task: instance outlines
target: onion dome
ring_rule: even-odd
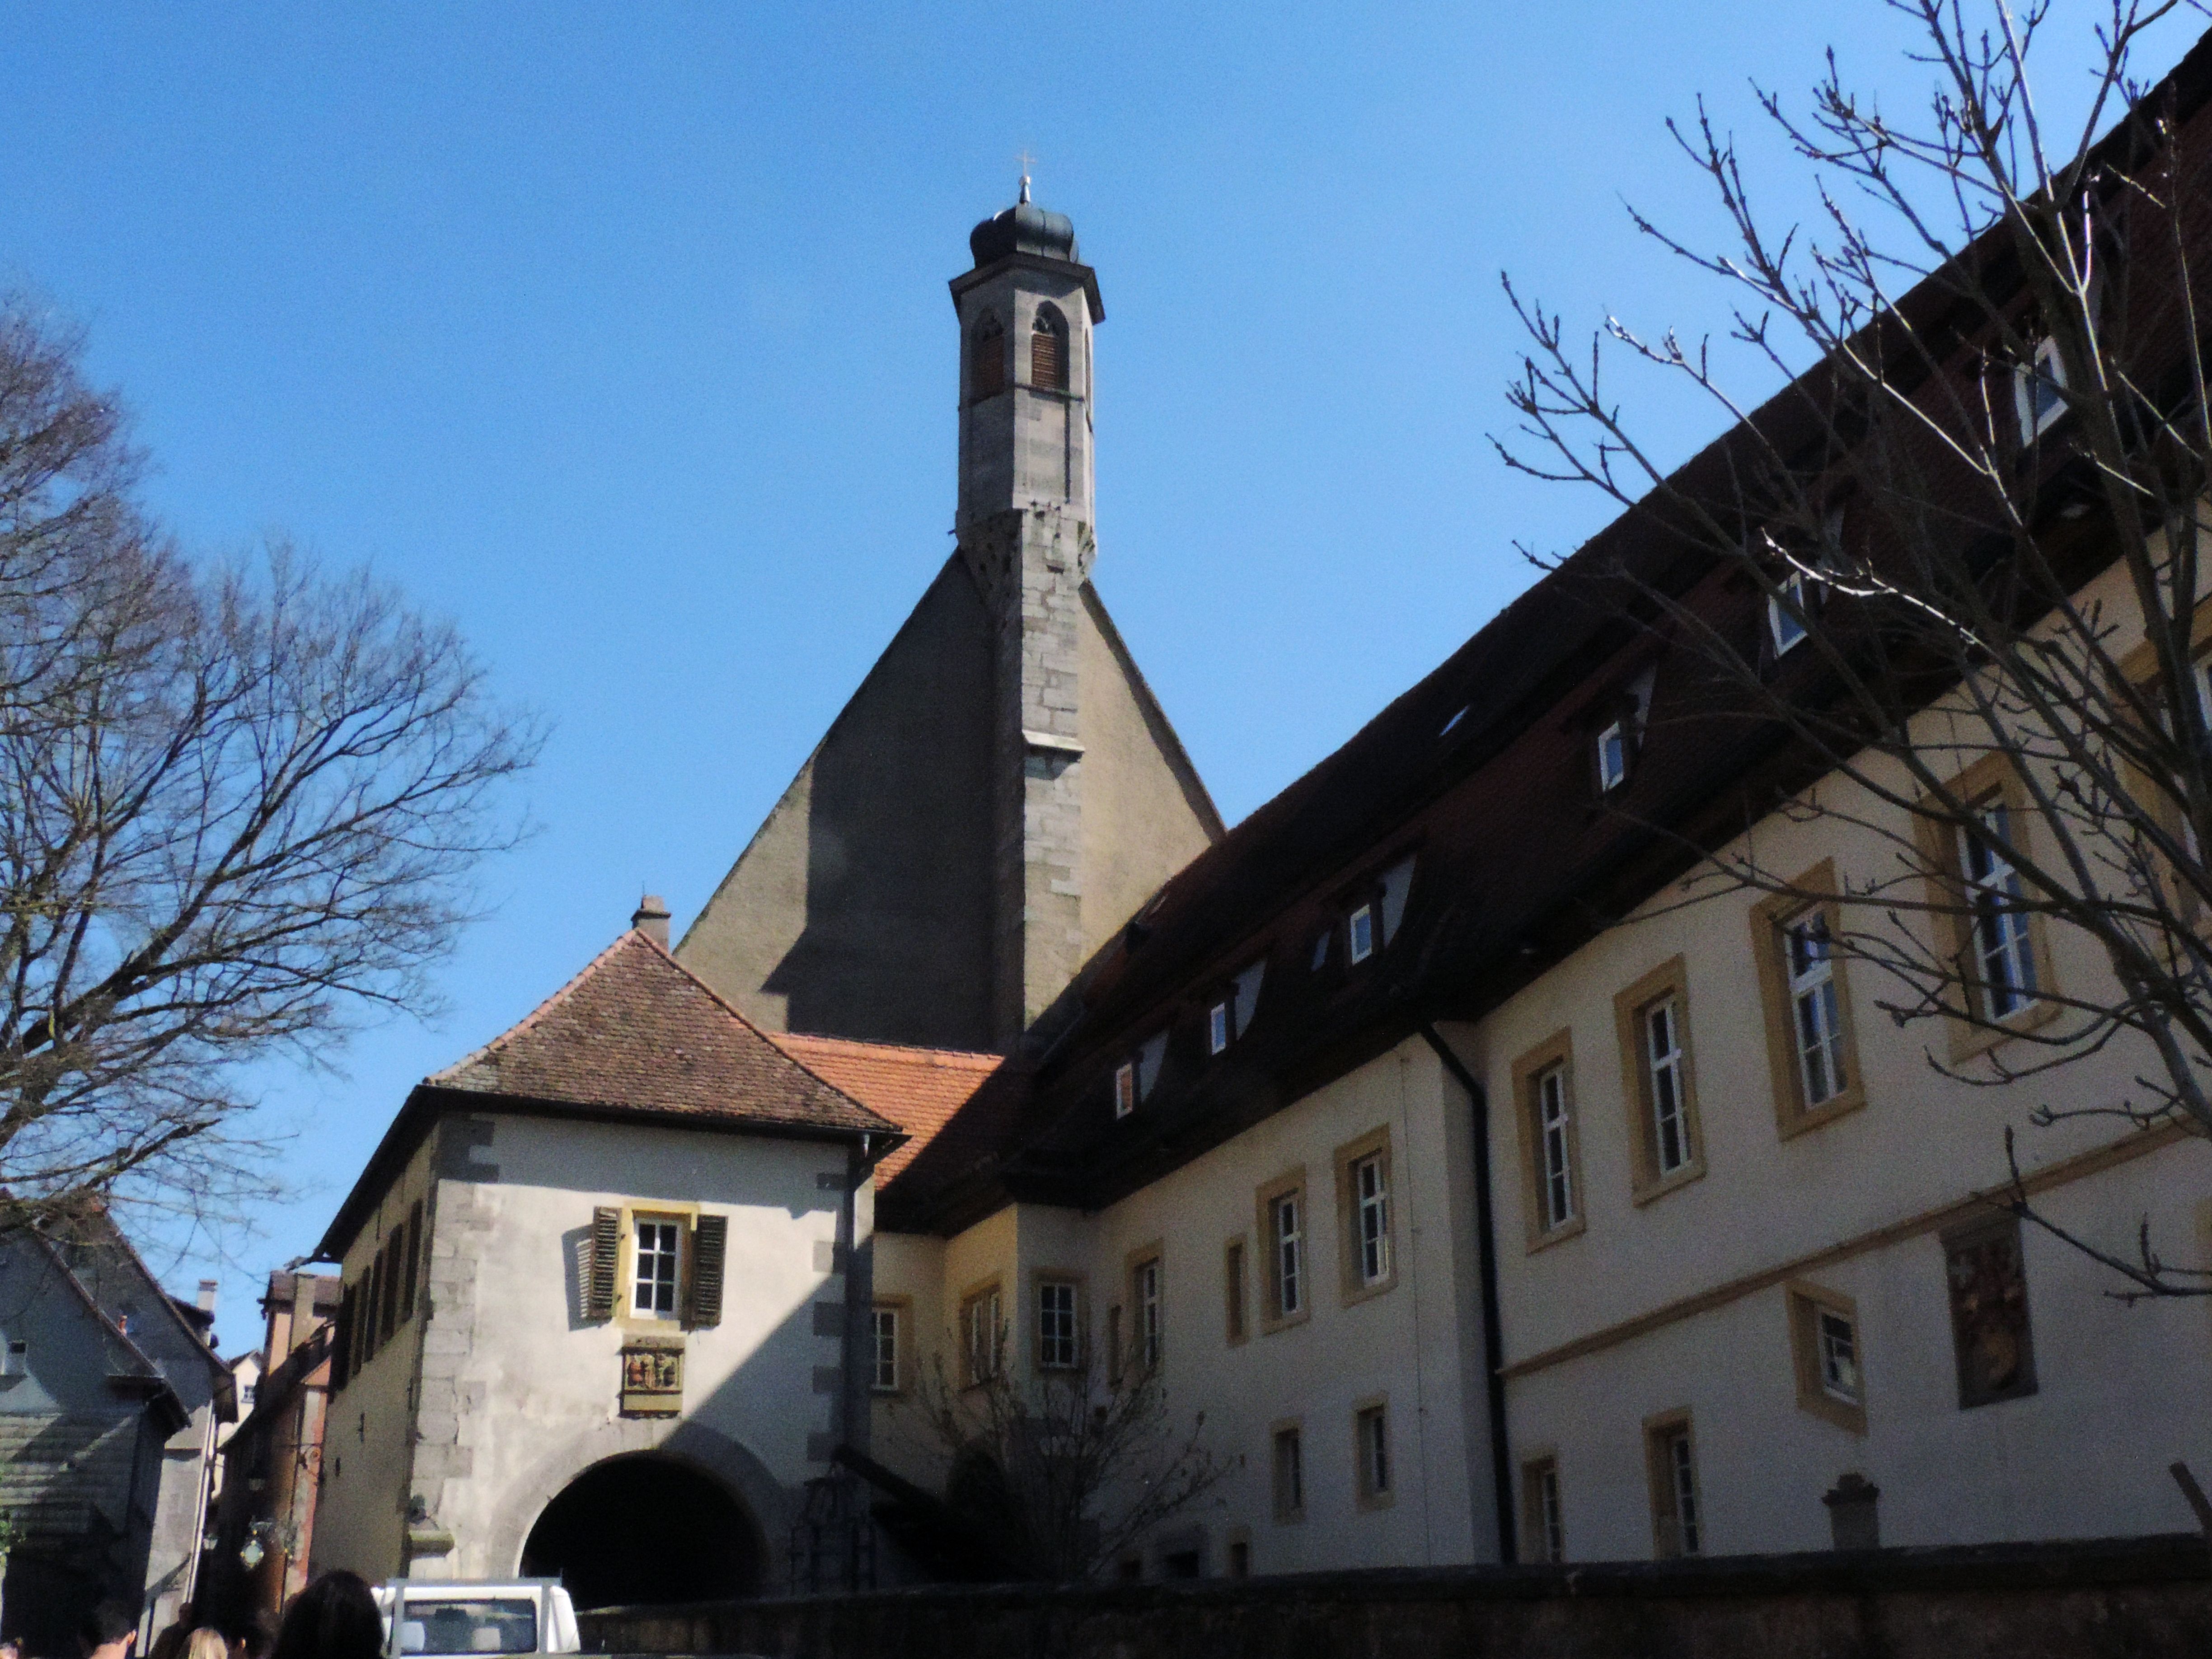
[[[1073,263],[1079,262],[1072,221],[1066,216],[1045,210],[1030,200],[1030,179],[1022,177],[1018,204],[975,226],[969,239],[975,266],[979,269],[1019,252]]]

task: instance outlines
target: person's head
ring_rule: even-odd
[[[77,1639],[83,1659],[129,1659],[137,1636],[137,1620],[126,1608],[115,1601],[103,1601],[91,1609],[78,1626]]]
[[[191,1630],[185,1651],[185,1659],[229,1659],[229,1643],[220,1631],[208,1626],[201,1626]]]
[[[361,1577],[336,1569],[323,1575],[295,1598],[285,1611],[270,1659],[378,1659],[384,1644],[383,1627],[373,1594]]]
[[[257,1612],[235,1620],[228,1632],[230,1659],[266,1659],[274,1644],[274,1632],[265,1616]]]
[[[19,1642],[13,1638],[0,1639],[0,1659],[21,1659],[21,1647]]]

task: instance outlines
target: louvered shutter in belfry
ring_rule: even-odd
[[[586,1291],[586,1317],[603,1321],[612,1317],[615,1300],[617,1267],[620,1241],[620,1211],[613,1206],[596,1206],[593,1212],[589,1265]]]
[[[718,1326],[721,1316],[726,1246],[727,1217],[702,1213],[696,1221],[690,1291],[689,1323],[696,1328]]]
[[[1065,343],[1060,334],[1048,325],[1036,329],[1032,335],[1032,382],[1036,387],[1056,390],[1065,389],[1067,384]]]

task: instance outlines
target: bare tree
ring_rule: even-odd
[[[948,1458],[954,1479],[947,1498],[988,1535],[1001,1555],[1049,1581],[1071,1581],[1090,1577],[1158,1526],[1199,1503],[1230,1471],[1202,1444],[1203,1412],[1182,1431],[1170,1413],[1160,1370],[1133,1349],[1122,1357],[1114,1381],[1101,1377],[1093,1344],[1082,1343],[1073,1364],[1021,1377],[1007,1362],[1008,1333],[1000,1325],[986,1363],[967,1358],[968,1378],[956,1383],[939,1355],[906,1407],[933,1448]]]
[[[464,917],[474,861],[514,838],[498,788],[532,760],[536,737],[499,711],[459,640],[363,576],[331,581],[281,544],[256,566],[194,567],[149,521],[135,498],[139,468],[113,399],[83,383],[76,343],[20,303],[0,304],[0,1226],[54,1218],[112,1194],[198,1209],[239,1196],[255,1178],[256,1146],[225,1128],[246,1105],[239,1068],[276,1052],[318,1060],[365,1013],[433,1005],[426,970],[447,951]]]
[[[1657,635],[1701,689],[1674,708],[1767,757],[1759,775],[1790,817],[1845,825],[1881,855],[1825,893],[1767,864],[1748,809],[1732,836],[1692,836],[1707,891],[1753,890],[1831,912],[1830,948],[1879,969],[1891,1018],[1967,1035],[1926,1045],[1938,1072],[1990,1086],[2050,1077],[2108,1048],[2124,1054],[2133,1085],[2107,1097],[2039,1106],[2039,1121],[2091,1114],[2212,1137],[2212,682],[2206,678],[2205,489],[2212,463],[2205,340],[2194,281],[2212,258],[2203,51],[2157,89],[2135,77],[2135,54],[2180,0],[2112,0],[2094,36],[2086,105],[2062,130],[2036,98],[2029,66],[2049,54],[2047,6],[1991,0],[1887,0],[1910,24],[1934,83],[1925,110],[1902,122],[1845,86],[1832,52],[1805,114],[1761,90],[1764,118],[1818,188],[1814,225],[1778,227],[1754,200],[1735,146],[1704,110],[1674,137],[1718,195],[1735,246],[1707,252],[1632,215],[1657,243],[1735,291],[1723,341],[1647,336],[1609,318],[1584,349],[1540,306],[1513,296],[1531,341],[1510,398],[1520,427],[1498,449],[1520,471],[1597,487],[1645,526],[1644,554],[1564,563]],[[1613,398],[1614,362],[1655,367],[1709,397],[1729,424],[1724,438],[1683,469],[1662,468]],[[2144,1229],[2131,1249],[2071,1238],[2130,1280],[2128,1294],[2206,1293],[2212,1277],[2161,1261]],[[2089,949],[2110,970],[2091,983],[2054,980],[2044,945]],[[1744,362],[1785,389],[1756,409],[1729,386]],[[2035,1215],[2014,1163],[2014,1206]]]

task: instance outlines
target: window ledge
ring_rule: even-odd
[[[1341,1293],[1341,1304],[1347,1308],[1380,1297],[1396,1288],[1398,1279],[1395,1268],[1390,1273],[1371,1284],[1360,1284],[1354,1281],[1349,1282]]]
[[[1787,1108],[1777,1116],[1778,1139],[1786,1140],[1821,1127],[1862,1109],[1866,1103],[1863,1087],[1856,1085],[1818,1105],[1802,1109]]]
[[[1527,1241],[1527,1254],[1533,1255],[1580,1236],[1586,1231],[1587,1223],[1585,1216],[1577,1214],[1574,1218],[1555,1228],[1547,1231],[1530,1232]]]
[[[1948,1022],[1953,1028],[1949,1057],[1954,1063],[1985,1054],[2017,1035],[2035,1030],[2058,1017],[2062,1011],[2062,1004],[2043,997],[1993,1024],[1973,1025],[1954,1018]]]
[[[1668,1175],[1645,1182],[1632,1188],[1632,1204],[1640,1207],[1668,1195],[1704,1177],[1706,1173],[1706,1164],[1702,1154]]]
[[[1265,1316],[1258,1322],[1257,1334],[1262,1336],[1272,1335],[1304,1325],[1310,1321],[1312,1315],[1310,1305],[1293,1314],[1280,1316]]]
[[[1864,1437],[1869,1432],[1864,1406],[1848,1404],[1820,1390],[1800,1392],[1797,1403],[1802,1409],[1856,1436]]]

